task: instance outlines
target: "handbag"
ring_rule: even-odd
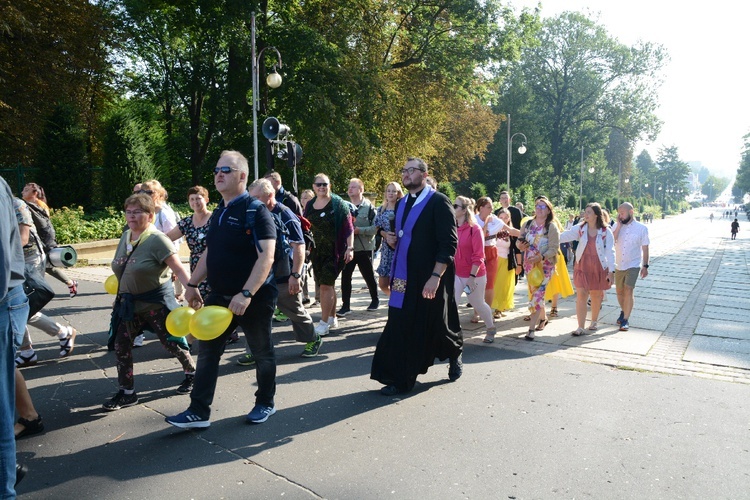
[[[37,269],[26,266],[24,273],[24,279],[23,288],[29,302],[29,317],[42,310],[54,297],[55,293]]]

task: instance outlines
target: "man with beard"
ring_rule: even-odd
[[[399,201],[396,210],[396,232],[387,236],[387,242],[395,251],[391,274],[391,291],[387,323],[377,345],[372,364],[371,378],[385,384],[380,393],[389,396],[410,391],[414,387],[418,374],[425,374],[436,358],[442,360],[449,359],[449,379],[455,382],[462,374],[462,349],[463,341],[454,294],[454,268],[453,261],[457,246],[457,231],[454,211],[448,198],[427,185],[428,167],[420,158],[409,158],[401,172],[403,185],[410,193]]]
[[[620,326],[619,331],[629,331],[629,318],[634,305],[634,288],[639,275],[642,279],[647,277],[649,265],[649,239],[647,227],[633,218],[634,208],[630,203],[625,202],[618,207],[618,214],[617,223],[613,231],[615,240],[616,262],[615,280],[617,296],[621,311],[617,322]]]

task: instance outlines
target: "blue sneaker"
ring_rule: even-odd
[[[177,427],[185,429],[200,428],[206,428],[210,426],[210,421],[201,417],[189,410],[187,410],[177,415],[165,418],[165,422]]]
[[[272,415],[276,412],[275,406],[268,406],[257,404],[247,416],[246,420],[250,423],[255,424],[259,424],[264,422]]]
[[[628,331],[629,329],[629,323],[627,319],[623,319],[621,323],[620,324],[619,331]]]
[[[617,325],[620,325],[622,322],[624,318],[624,313],[625,312],[621,311],[619,316],[616,322]]]

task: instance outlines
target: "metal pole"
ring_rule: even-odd
[[[582,209],[582,189],[583,185],[584,165],[584,147],[582,144],[581,151],[581,163],[580,161],[581,169],[581,181],[580,185],[579,204],[579,213]]]
[[[510,176],[511,154],[511,143],[510,145],[511,137],[511,115],[507,113],[507,176],[506,181],[507,185],[507,189],[509,193],[511,192],[510,185]]]
[[[252,71],[253,115],[253,141],[254,163],[254,179],[257,180],[259,175],[258,158],[257,116],[258,92],[259,83],[258,82],[258,65],[256,57],[256,35],[255,12],[251,12],[251,28],[252,48],[251,52],[252,60]]]

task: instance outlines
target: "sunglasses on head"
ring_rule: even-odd
[[[136,192],[138,193],[135,194],[143,194],[152,195],[153,193],[153,191],[151,190],[142,189]]]
[[[215,175],[219,173],[220,172],[226,174],[228,174],[239,169],[228,166],[222,166],[220,167],[214,167],[213,171]]]
[[[317,182],[313,184],[317,187],[327,187],[328,185],[328,183],[324,182]]]

